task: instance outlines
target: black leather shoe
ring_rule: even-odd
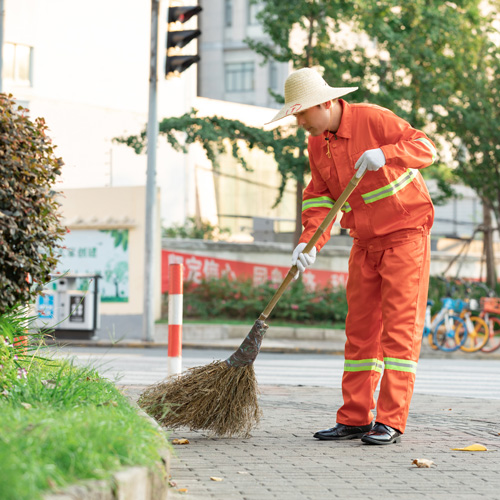
[[[322,440],[343,440],[359,438],[372,429],[373,423],[363,426],[349,426],[338,423],[332,428],[328,429],[319,431],[314,434],[313,437]]]
[[[376,422],[372,429],[368,432],[362,436],[361,440],[366,444],[385,445],[396,443],[402,441],[400,437],[402,433],[395,429],[383,424]]]

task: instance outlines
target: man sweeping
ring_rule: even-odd
[[[302,220],[304,229],[291,261],[299,270],[296,277],[315,261],[316,256],[330,236],[331,225],[308,254],[303,252],[309,240],[353,175],[363,178],[342,209],[341,226],[349,230],[353,239],[346,290],[348,306],[346,325],[345,363],[342,384],[343,404],[337,412],[336,423],[333,427],[315,432],[314,437],[320,440],[341,440],[359,438],[367,444],[385,445],[399,442],[405,430],[414,384],[423,328],[428,289],[430,258],[430,232],[434,217],[434,209],[424,181],[418,170],[432,164],[436,156],[435,146],[427,136],[387,109],[371,104],[351,104],[340,98],[358,87],[331,88],[314,69],[304,68],[291,74],[285,82],[285,105],[270,123],[290,115],[295,117],[298,125],[309,132],[308,149],[312,179],[303,193]],[[374,393],[382,376],[378,401],[374,400]],[[372,412],[376,407],[376,422]]]

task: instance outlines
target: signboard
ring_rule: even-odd
[[[229,279],[251,279],[255,286],[269,281],[279,284],[283,281],[290,268],[288,267],[242,262],[192,254],[162,250],[162,293],[166,293],[168,289],[168,266],[172,263],[182,263],[184,270],[184,281],[190,281],[196,283],[201,283],[203,279],[227,277]],[[339,272],[313,269],[309,269],[303,275],[303,281],[306,287],[311,290],[324,287],[332,287],[345,286],[347,282],[347,272]]]
[[[50,293],[45,293],[37,296],[37,310],[40,318],[42,318],[46,320],[50,320],[54,319],[55,309],[55,298],[54,294]]]
[[[57,269],[58,273],[81,274],[98,274],[102,277],[99,281],[99,289],[101,296],[101,302],[129,302],[129,268],[128,229],[98,230],[81,230],[73,230],[66,235],[61,259]],[[77,288],[83,290],[88,287],[88,280],[82,279]]]

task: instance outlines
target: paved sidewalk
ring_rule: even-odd
[[[260,402],[263,413],[261,423],[249,439],[213,439],[203,433],[186,430],[172,431],[170,438],[188,438],[191,444],[174,447],[178,455],[172,460],[171,475],[177,489],[188,489],[182,498],[194,500],[210,499],[233,500],[299,500],[348,499],[352,500],[477,499],[500,499],[500,402],[491,400],[414,395],[406,431],[400,444],[385,446],[368,446],[357,440],[337,442],[320,442],[312,438],[313,432],[334,425],[336,408],[341,404],[341,390],[316,387],[261,386]],[[451,451],[476,443],[488,447],[488,452]],[[418,468],[411,462],[419,457],[436,462],[431,468]],[[138,395],[143,387],[127,387],[130,395]],[[212,482],[211,477],[223,478],[221,482]]]

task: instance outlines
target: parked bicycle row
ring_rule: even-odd
[[[438,277],[445,284],[445,296],[440,298],[441,306],[436,312],[438,305],[432,300],[428,300],[423,336],[427,338],[431,348],[449,352],[458,351],[491,353],[500,348],[500,298],[494,296],[495,292],[487,287],[484,283],[468,281],[463,279]]]

